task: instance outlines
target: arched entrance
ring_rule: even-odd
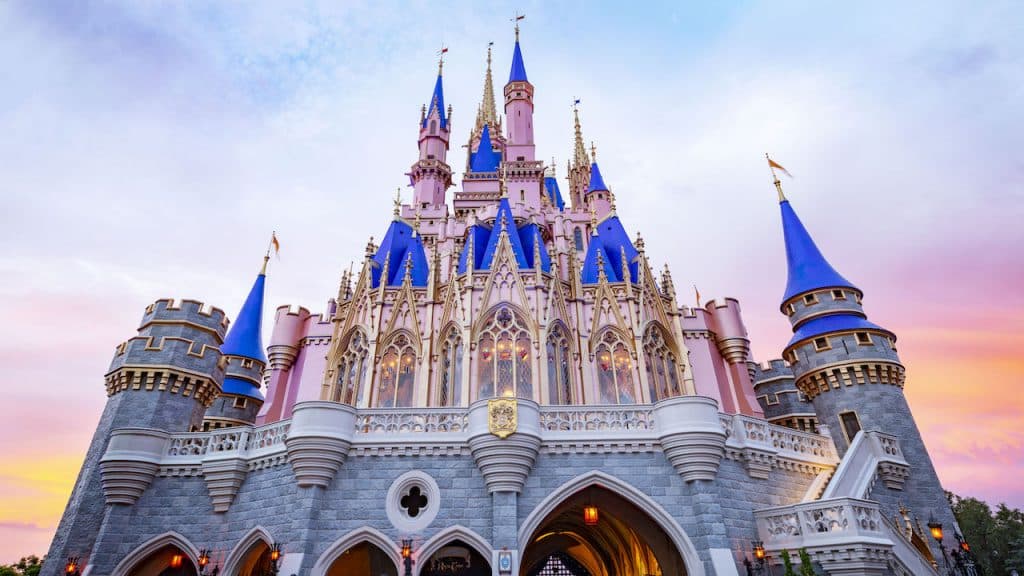
[[[492,571],[488,560],[472,546],[461,540],[456,539],[448,542],[424,560],[421,560],[422,564],[420,571],[420,576],[490,576]]]
[[[703,568],[691,543],[670,515],[643,493],[626,483],[601,472],[595,471],[572,480],[551,493],[524,522],[520,532],[520,576],[663,576],[673,575],[703,576]],[[591,508],[589,518],[585,517],[586,508]]]
[[[398,576],[398,569],[385,552],[375,545],[368,542],[362,542],[346,550],[330,566],[326,572],[326,576]]]
[[[175,532],[168,532],[146,542],[125,557],[112,571],[113,576],[197,576],[196,558],[199,553],[185,538]]]
[[[271,559],[271,548],[266,542],[261,540],[251,545],[241,558],[238,565],[237,576],[261,576],[272,573],[274,563]]]

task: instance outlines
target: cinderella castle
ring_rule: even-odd
[[[617,214],[613,175],[603,176],[593,149],[585,146],[578,114],[566,180],[535,156],[534,95],[517,31],[500,115],[492,85],[490,49],[477,118],[465,133],[467,154],[459,188],[449,156],[455,125],[445,101],[441,69],[417,125],[418,156],[410,157],[411,203],[397,201],[379,245],[371,239],[358,273],[343,273],[338,292],[320,313],[286,305],[277,309],[264,347],[265,265],[232,322],[221,309],[193,300],[159,299],[146,308],[136,335],[117,346],[104,382],[108,399],[44,567],[44,575],[449,576],[728,576],[783,573],[784,561],[825,575],[936,575],[954,570],[956,524],[903,392],[906,372],[897,355],[896,334],[868,320],[861,291],[826,260],[777,182],[788,277],[779,308],[794,330],[779,359],[755,362],[738,301],[726,297],[693,308],[680,303],[670,271],[652,271],[643,242]]]

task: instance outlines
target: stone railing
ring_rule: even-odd
[[[654,429],[654,420],[651,406],[599,406],[545,406],[540,408],[540,424],[542,432],[590,432],[649,431]]]
[[[203,432],[187,433],[171,435],[164,455],[169,459],[193,459],[197,456],[228,452],[272,451],[276,448],[282,450],[290,427],[290,421],[281,421],[258,427],[240,426]]]
[[[876,502],[852,498],[833,498],[787,506],[759,510],[754,513],[759,536],[769,553],[784,550],[806,549],[815,562],[820,562],[828,574],[882,574],[897,566],[903,569],[896,572],[925,576],[937,575],[936,571],[885,518]]]
[[[909,472],[909,464],[904,460],[897,437],[875,431],[863,431],[854,438],[843,460],[823,493],[823,498],[847,496],[858,498],[868,497],[876,480],[880,479],[891,489],[901,490]]]
[[[750,476],[758,478],[767,478],[771,470],[781,464],[805,468],[810,472],[817,473],[823,470],[833,468],[838,464],[839,459],[831,440],[827,437],[771,424],[766,421],[746,416],[719,414],[719,420],[727,435],[727,449],[733,452],[733,456],[744,461]]]
[[[413,409],[403,408],[401,409],[366,409],[358,411],[356,421],[356,433],[365,435],[378,434],[434,433],[461,433],[466,430],[468,423],[468,411],[463,408],[425,408]]]

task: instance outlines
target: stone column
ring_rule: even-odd
[[[471,405],[469,411],[469,446],[474,459],[484,478],[485,485],[492,496],[492,545],[496,548],[491,559],[492,567],[497,567],[499,549],[506,548],[513,553],[513,573],[518,572],[517,499],[536,460],[541,443],[539,413],[539,406],[533,401],[522,399],[503,399],[479,400]],[[509,409],[513,405],[516,412],[513,425],[509,425]]]

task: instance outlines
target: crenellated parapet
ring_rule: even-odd
[[[754,384],[754,389],[765,416],[770,422],[801,430],[817,432],[817,418],[813,405],[806,396],[798,390],[791,365],[781,358],[761,363],[749,362],[748,367]]]

